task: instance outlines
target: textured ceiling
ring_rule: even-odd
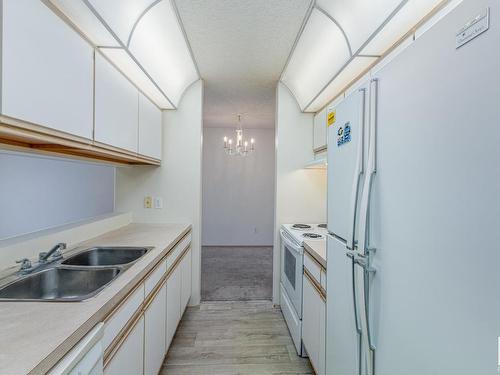
[[[175,0],[202,77],[205,82],[204,127],[235,127],[237,114],[242,113],[243,128],[274,128],[275,100],[275,88],[311,0]]]

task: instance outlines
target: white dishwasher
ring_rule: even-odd
[[[50,370],[49,375],[103,375],[103,349],[102,342],[104,323],[99,323],[74,347],[59,362]]]

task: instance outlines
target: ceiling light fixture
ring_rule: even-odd
[[[344,89],[350,82],[367,69],[406,34],[426,18],[431,16],[445,6],[451,6],[461,0],[355,0],[345,1],[315,0],[310,13],[289,56],[280,79],[292,92],[303,112],[317,112]]]
[[[237,114],[238,122],[236,132],[236,142],[233,146],[233,139],[226,136],[224,138],[224,150],[227,155],[236,156],[246,156],[251,153],[255,150],[255,139],[253,138],[250,139],[250,143],[244,139],[243,135],[243,131],[241,123],[241,114]]]

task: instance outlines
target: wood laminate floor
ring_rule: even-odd
[[[187,308],[166,358],[160,375],[225,375],[314,374],[307,358],[298,357],[280,310],[273,308],[271,301],[230,301],[226,302],[203,302],[200,306]]]

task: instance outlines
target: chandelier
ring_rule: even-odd
[[[236,130],[236,141],[233,145],[233,139],[226,136],[224,138],[224,149],[227,154],[233,156],[233,155],[240,156],[245,156],[254,151],[255,149],[255,142],[254,138],[250,138],[250,143],[244,139],[243,134],[243,130],[241,124],[241,115],[237,115],[238,118],[238,122]]]

